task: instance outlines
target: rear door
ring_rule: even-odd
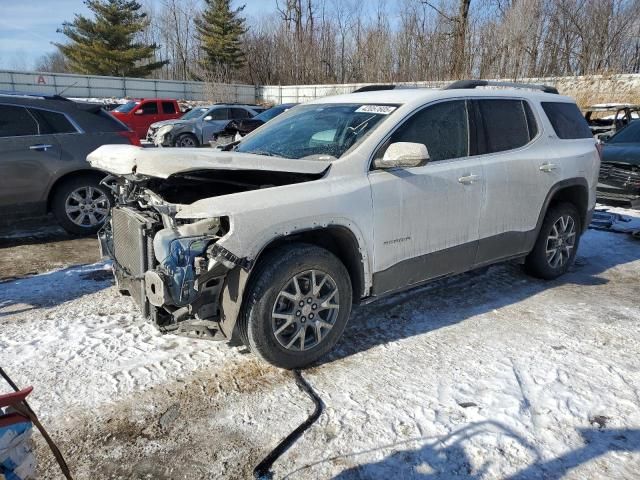
[[[35,116],[22,106],[0,104],[0,209],[7,213],[19,213],[24,212],[43,213],[46,205],[46,193],[53,172],[58,168],[61,152],[59,144],[54,134],[48,132],[37,123]]]
[[[138,134],[139,138],[145,138],[150,125],[160,120],[160,113],[158,103],[156,100],[149,100],[147,101],[142,101],[141,103],[133,113],[133,118],[132,122],[134,131]]]
[[[162,112],[160,116],[160,120],[167,120],[177,118],[177,113],[176,106],[175,102],[171,101],[161,101]]]
[[[481,213],[479,228],[479,244],[477,264],[482,264],[524,253],[529,249],[530,239],[534,232],[542,205],[549,190],[544,183],[544,177],[538,167],[549,160],[541,157],[542,149],[536,147],[534,141],[539,134],[538,122],[528,101],[514,98],[486,98],[472,101],[478,125],[478,152],[481,156],[486,179],[486,198]],[[553,172],[545,174],[553,176]]]
[[[373,294],[379,294],[445,275],[465,271],[473,266],[477,249],[480,213],[484,195],[484,173],[481,159],[473,156],[475,147],[473,143],[475,127],[469,113],[469,102],[463,99],[455,99],[432,104],[415,113],[400,125],[374,156],[382,156],[389,144],[397,142],[412,142],[425,144],[431,157],[426,165],[410,168],[372,170],[369,174],[374,208],[374,277]]]

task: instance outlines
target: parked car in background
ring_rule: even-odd
[[[239,140],[246,135],[275,117],[297,105],[296,103],[288,103],[274,106],[266,110],[252,118],[235,120],[231,120],[224,129],[219,133],[215,134],[209,142],[213,147],[220,146]]]
[[[112,257],[118,290],[129,292],[141,311],[162,331],[218,340],[240,340],[257,356],[279,367],[300,369],[329,352],[344,332],[353,303],[366,302],[436,279],[504,261],[520,261],[532,276],[554,280],[569,269],[593,212],[600,159],[594,138],[574,100],[549,87],[478,89],[496,82],[462,81],[443,89],[413,89],[365,92],[318,99],[292,109],[247,136],[227,151],[172,151],[121,146],[102,146],[87,158],[93,166],[115,176],[117,198],[110,222],[100,234],[102,252]]]
[[[208,106],[194,108],[180,119],[154,123],[150,127],[147,133],[147,139],[157,146],[190,147],[197,147],[208,144],[209,140],[224,129],[231,120],[239,120],[252,118],[266,109],[255,105],[227,104],[216,104]]]
[[[64,229],[75,234],[95,233],[102,225],[112,204],[109,189],[99,183],[106,176],[100,171],[92,169],[85,159],[89,153],[104,144],[123,144],[140,145],[137,135],[125,125],[95,104],[78,103],[59,97],[40,97],[28,94],[0,94],[0,217],[4,219],[53,212]]]
[[[630,123],[631,121],[639,118],[640,105],[627,104],[621,103],[610,103],[606,104],[599,104],[588,107],[585,112],[585,118],[594,136],[598,139],[606,139]]]
[[[609,138],[605,140],[602,146],[602,160],[600,171],[598,189],[598,198],[605,200],[619,202],[630,203],[634,206],[640,206],[640,121],[633,121],[627,126]]]
[[[180,107],[177,101],[173,99],[140,99],[133,100],[119,106],[111,111],[112,115],[127,125],[136,132],[139,138],[145,138],[150,125],[156,122],[180,118],[182,114]]]

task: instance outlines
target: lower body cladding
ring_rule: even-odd
[[[241,290],[240,282],[247,277],[238,271],[248,266],[243,261],[215,244],[218,237],[210,235],[183,236],[173,229],[162,229],[162,223],[151,215],[126,207],[117,207],[112,210],[111,220],[99,236],[102,255],[112,259],[117,288],[123,293],[131,296],[144,316],[150,319],[161,331],[217,340],[230,340],[239,308],[233,305],[234,298],[240,299],[236,292]],[[227,315],[223,315],[222,300],[225,291],[229,306]]]

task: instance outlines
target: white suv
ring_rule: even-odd
[[[315,361],[334,346],[345,328],[353,303],[367,301],[438,278],[507,260],[520,260],[530,274],[550,280],[566,272],[575,257],[579,239],[588,224],[593,207],[600,160],[596,144],[574,101],[548,88],[481,88],[488,82],[467,80],[443,89],[399,89],[365,92],[320,99],[294,108],[255,131],[227,151],[184,149],[146,149],[130,146],[103,146],[88,156],[92,166],[110,173],[117,202],[107,227],[100,235],[103,252],[112,258],[119,290],[130,293],[143,311],[162,331],[223,340],[239,339],[258,356],[279,367],[298,368]]]

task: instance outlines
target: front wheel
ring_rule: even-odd
[[[329,352],[341,337],[350,315],[352,300],[352,289],[349,275],[345,267],[338,258],[327,250],[312,245],[298,244],[273,250],[257,266],[247,291],[238,327],[241,340],[260,358],[278,367],[289,369],[305,367]]]
[[[579,243],[581,228],[580,216],[575,206],[569,203],[561,203],[552,207],[547,211],[534,248],[525,260],[525,268],[528,273],[536,277],[544,279],[554,279],[565,273],[574,261]]]
[[[192,134],[189,133],[179,134],[174,143],[175,148],[176,147],[191,148],[200,146],[196,137]]]

